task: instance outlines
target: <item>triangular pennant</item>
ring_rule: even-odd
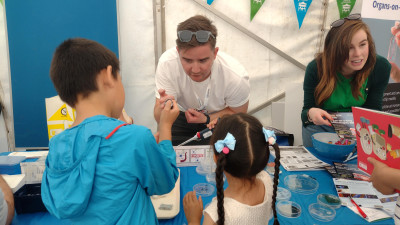
[[[214,0],[207,0],[207,4],[210,5],[212,4]]]
[[[263,4],[264,4],[265,0],[250,0],[251,4],[251,14],[250,21],[252,21],[252,20],[259,10]]]
[[[3,1],[1,0],[0,1],[1,5],[3,5]]]
[[[66,104],[65,104],[53,114],[48,120],[49,121],[57,121],[62,120],[73,121],[73,120],[69,114],[67,108]]]
[[[301,28],[302,24],[303,21],[310,5],[311,5],[312,1],[313,0],[294,0],[295,10],[296,8],[297,17],[299,25],[299,29]]]
[[[337,0],[337,3],[339,11],[340,17],[341,19],[347,17],[351,12],[355,4],[356,0]]]

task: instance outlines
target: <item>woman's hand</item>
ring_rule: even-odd
[[[319,108],[310,108],[308,112],[308,116],[315,125],[324,125],[331,126],[330,122],[328,122],[333,120],[333,119],[331,115],[324,110]]]

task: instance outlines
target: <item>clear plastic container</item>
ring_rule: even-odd
[[[318,181],[310,176],[305,174],[300,174],[298,175],[289,175],[284,178],[284,183],[287,188],[292,191],[296,193],[303,194],[311,194],[315,193],[318,189],[319,185]]]
[[[213,185],[206,183],[199,183],[195,185],[194,185],[193,189],[196,193],[197,196],[207,197],[213,195],[215,190],[215,187]]]
[[[291,192],[287,189],[282,187],[278,187],[277,191],[277,195],[276,200],[278,201],[289,200],[291,197]]]
[[[327,222],[331,221],[335,218],[336,214],[336,211],[333,209],[329,207],[327,207],[317,203],[312,203],[314,204],[309,205],[308,210],[311,216],[316,219],[323,222]]]
[[[281,215],[288,218],[295,218],[300,216],[301,214],[301,209],[300,205],[294,202],[285,200],[283,201],[279,201],[276,206],[277,208],[277,212]]]
[[[321,193],[323,194],[319,194],[317,197],[318,204],[334,209],[338,208],[341,206],[341,202],[339,197],[336,196],[331,194]]]

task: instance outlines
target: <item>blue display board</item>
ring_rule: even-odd
[[[50,63],[55,49],[65,39],[76,37],[81,37],[95,40],[109,48],[118,56],[118,33],[116,0],[70,0],[66,1],[54,0],[40,0],[36,1],[16,0],[5,0],[10,62],[15,140],[16,148],[48,147],[48,139],[45,104],[45,98],[57,95],[49,76]]]

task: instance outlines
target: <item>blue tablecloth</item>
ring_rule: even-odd
[[[279,186],[285,187],[283,181],[285,176],[292,174],[306,174],[316,179],[319,183],[319,187],[316,193],[308,195],[297,194],[292,192],[292,196],[290,200],[298,203],[301,207],[301,215],[297,218],[286,218],[278,214],[278,217],[280,224],[294,224],[298,225],[327,224],[369,224],[368,222],[347,208],[343,206],[336,210],[336,216],[334,220],[330,222],[322,222],[315,219],[308,213],[308,206],[313,203],[317,203],[317,194],[324,193],[336,194],[332,178],[327,171],[323,170],[318,171],[290,172],[283,169],[279,179],[280,181]],[[195,167],[181,167],[181,181],[180,210],[179,214],[172,219],[159,220],[160,224],[165,225],[178,225],[187,224],[182,204],[182,199],[186,193],[193,190],[193,186],[198,183],[205,183],[206,181],[205,177],[196,173]],[[33,214],[26,214],[16,215],[12,223],[14,225],[35,225],[58,224],[70,224],[69,220],[59,220],[47,213],[35,213]],[[392,219],[371,223],[374,224],[394,224],[393,219]],[[215,195],[215,192],[213,196],[203,198],[204,205],[207,205]],[[271,219],[269,225],[272,225],[273,221]],[[352,164],[356,162],[356,160],[352,160]],[[309,151],[313,152],[312,147]]]

